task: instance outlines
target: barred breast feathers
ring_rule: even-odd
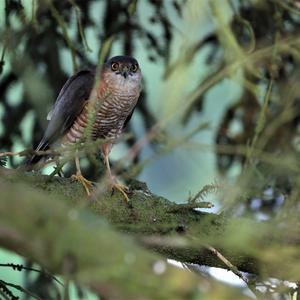
[[[93,89],[90,96],[90,100],[85,105],[83,109],[66,135],[64,140],[65,140],[69,143],[75,143],[79,141],[83,135],[85,128],[87,127],[90,109],[96,109],[96,113],[93,125],[92,132],[93,138],[103,138],[107,137],[112,138],[116,138],[120,135],[126,120],[134,108],[137,102],[141,89],[140,79],[130,78],[125,79],[121,76],[112,78],[110,73],[103,76],[98,86]],[[91,107],[91,101],[95,101],[93,106]]]

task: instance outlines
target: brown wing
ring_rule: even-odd
[[[50,145],[56,141],[66,133],[82,110],[85,102],[88,99],[94,83],[95,75],[94,71],[87,70],[83,70],[69,78],[61,90],[56,101],[53,109],[49,115],[50,120],[43,137],[35,151],[39,151],[48,149]],[[33,155],[27,164],[33,164],[38,162],[41,158],[41,156]]]

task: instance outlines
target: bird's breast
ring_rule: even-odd
[[[119,91],[114,91],[106,94],[98,99],[91,106],[91,102],[87,102],[82,111],[76,119],[65,137],[65,141],[69,143],[75,143],[81,141],[85,133],[90,134],[93,139],[102,138],[109,138],[116,139],[121,133],[127,118],[135,107],[138,97],[138,95],[131,93],[126,93]]]
[[[115,138],[121,133],[125,121],[131,112],[134,108],[136,104],[137,98],[135,95],[118,93],[114,93],[107,97],[104,101],[99,110],[97,111],[94,126],[94,136],[102,138],[104,137]]]

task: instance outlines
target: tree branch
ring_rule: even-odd
[[[116,293],[115,285],[125,290],[131,295],[142,291],[151,298],[153,294],[153,285],[164,285],[164,291],[156,291],[155,298],[160,299],[168,292],[176,299],[183,299],[186,291],[195,288],[196,280],[192,277],[185,289],[174,286],[170,280],[170,271],[168,266],[162,277],[155,275],[152,267],[159,258],[136,246],[131,237],[122,236],[107,225],[106,220],[116,229],[134,237],[139,243],[169,258],[202,265],[227,268],[229,267],[208,249],[206,245],[216,248],[240,271],[257,274],[263,277],[269,276],[293,280],[299,279],[298,240],[293,231],[288,233],[271,223],[259,223],[244,219],[228,219],[222,215],[210,214],[184,208],[174,210],[174,203],[150,193],[144,183],[132,182],[131,206],[127,205],[120,194],[116,193],[112,196],[100,182],[93,198],[87,198],[81,185],[68,179],[41,175],[26,175],[11,170],[0,168],[0,189],[2,194],[0,204],[0,245],[35,261],[52,272],[64,274],[63,264],[67,256],[72,263],[72,276],[96,290],[110,289],[106,282],[111,282]],[[136,271],[124,276],[128,270],[128,263]],[[141,280],[141,273],[146,273],[149,281]],[[176,270],[182,277],[191,276]],[[271,250],[276,249],[276,255],[270,255]],[[134,282],[135,287],[128,288]]]

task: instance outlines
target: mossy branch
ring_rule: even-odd
[[[256,274],[263,277],[269,276],[299,281],[299,269],[298,254],[299,244],[296,234],[296,228],[288,233],[275,224],[259,223],[243,219],[229,219],[221,215],[200,212],[193,209],[174,209],[174,203],[150,193],[145,184],[138,182],[132,182],[131,206],[127,205],[118,193],[112,195],[100,186],[95,191],[95,197],[87,198],[82,187],[69,179],[39,175],[27,175],[11,170],[0,168],[0,185],[2,193],[0,204],[0,245],[35,261],[52,272],[63,274],[67,272],[63,267],[65,259],[72,260],[72,274],[66,274],[95,289],[100,289],[109,282],[115,287],[120,288],[120,294],[126,291],[128,298],[133,295],[142,291],[150,299],[153,295],[153,287],[162,284],[165,289],[155,292],[156,299],[163,299],[165,293],[172,295],[172,299],[185,299],[183,293],[193,290],[196,282],[194,277],[168,267],[164,275],[157,276],[153,271],[152,267],[159,258],[136,245],[132,239],[162,255],[184,262],[196,263],[202,265],[229,268],[205,246],[210,245],[220,251],[238,270]],[[170,273],[177,273],[184,277],[191,276],[189,283],[184,289],[171,283]],[[106,221],[124,234],[117,233]],[[275,248],[276,255],[270,257]],[[140,274],[144,274],[141,280]]]

